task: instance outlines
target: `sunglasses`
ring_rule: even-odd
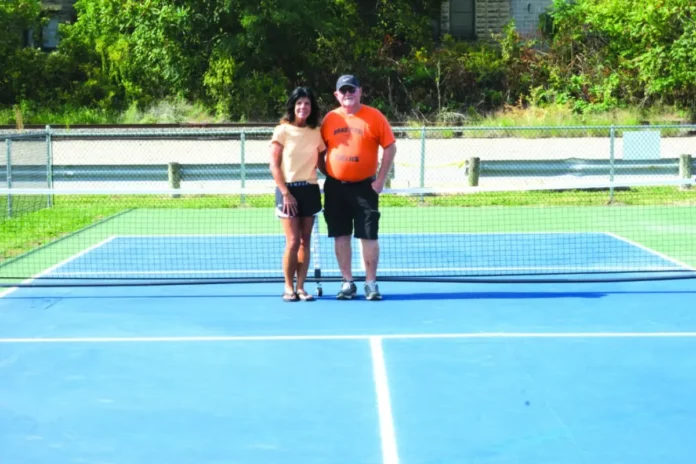
[[[347,86],[339,88],[339,92],[342,94],[353,94],[356,92],[356,88],[348,86]]]

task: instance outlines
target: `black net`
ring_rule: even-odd
[[[693,277],[696,264],[696,193],[691,180],[658,184],[577,185],[542,189],[487,189],[476,187],[453,190],[409,189],[388,191],[381,196],[379,280],[504,281],[542,281],[625,280]],[[16,217],[0,216],[0,281],[5,285],[111,285],[283,281],[281,262],[286,239],[275,213],[272,189],[236,191],[172,190],[150,191],[41,191],[16,189],[0,191],[0,196],[21,204],[30,197],[53,198],[52,206]],[[317,216],[312,242],[309,280],[337,280],[341,277],[322,215]],[[353,270],[357,278],[365,274],[359,244],[354,239]]]

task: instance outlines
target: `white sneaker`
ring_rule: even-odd
[[[336,297],[339,300],[351,300],[357,296],[357,289],[356,285],[352,282],[348,282],[344,281],[341,288]]]
[[[374,301],[382,300],[382,296],[376,283],[372,285],[366,283],[364,287],[365,294],[367,300]]]

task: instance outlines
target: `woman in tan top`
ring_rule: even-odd
[[[319,110],[312,91],[305,87],[298,87],[291,94],[287,101],[285,114],[274,131],[271,142],[271,156],[270,169],[276,184],[276,214],[280,218],[286,238],[286,245],[283,258],[283,267],[285,282],[284,301],[313,301],[312,295],[305,291],[304,286],[309,266],[311,233],[316,216],[322,209],[320,190],[317,181],[317,162],[319,154],[324,152],[326,148],[319,129]],[[294,283],[296,277],[296,289]]]

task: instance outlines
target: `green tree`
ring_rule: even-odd
[[[35,36],[35,40],[40,43],[40,34],[45,21],[41,16],[41,6],[39,0],[4,0],[0,5],[0,64],[0,103],[13,104],[30,92],[31,79],[33,72],[36,67],[35,62],[43,58],[40,52],[35,49],[25,49],[26,42],[30,33]]]
[[[60,48],[67,54],[78,54],[90,64],[85,67],[89,81],[111,88],[106,93],[114,104],[149,104],[159,99],[173,96],[205,101],[223,116],[235,119],[276,118],[289,89],[299,84],[315,86],[321,95],[333,87],[337,73],[352,72],[361,75],[378,97],[387,93],[389,73],[394,73],[394,57],[407,56],[412,48],[432,46],[431,18],[419,13],[432,10],[438,2],[433,0],[403,0],[368,2],[361,0],[145,0],[79,0],[76,5],[79,19],[76,24],[65,28],[65,39]],[[325,105],[331,104],[331,97],[324,99]]]
[[[548,61],[550,68],[550,88],[581,105],[596,105],[603,109],[623,103],[644,105],[656,101],[684,106],[696,117],[696,43],[696,4],[691,0],[578,0],[574,2],[555,0],[553,9],[549,14],[551,20]]]

